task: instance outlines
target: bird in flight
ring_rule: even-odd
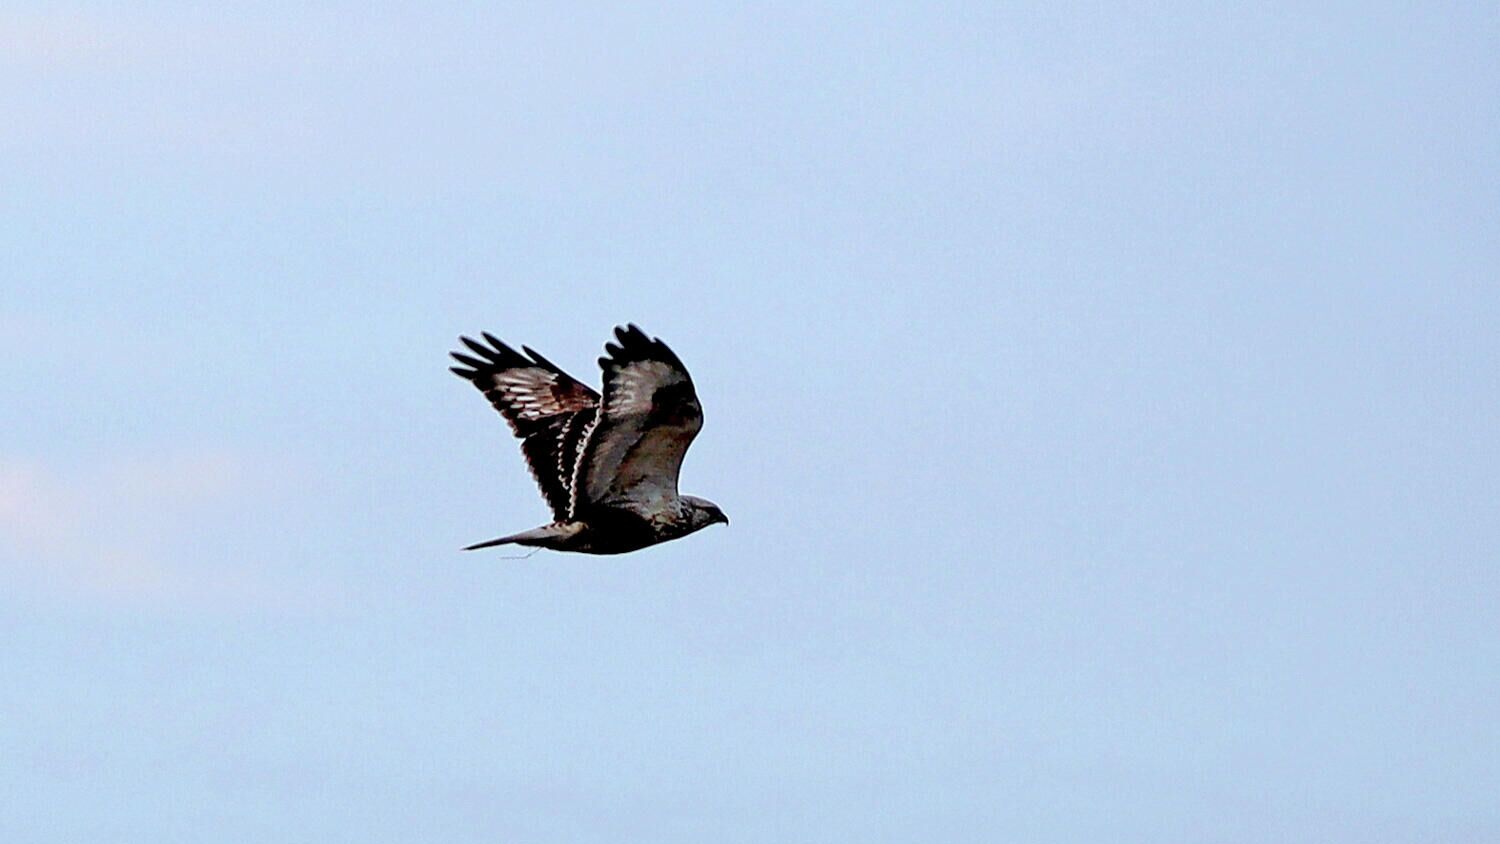
[[[532,473],[555,518],[550,524],[469,546],[467,550],[510,544],[595,554],[619,554],[675,539],[728,519],[713,502],[678,493],[679,472],[686,451],[702,426],[702,412],[691,378],[680,360],[665,344],[632,325],[615,329],[615,342],[606,344],[607,355],[598,360],[603,373],[603,397],[527,346],[520,353],[486,332],[484,344],[464,336],[459,339],[474,354],[450,353],[462,366],[450,367],[455,374],[473,383],[509,423]]]

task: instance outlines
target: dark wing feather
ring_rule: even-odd
[[[451,356],[464,366],[450,368],[454,373],[472,382],[507,420],[516,436],[522,440],[522,450],[530,469],[555,517],[561,521],[568,515],[572,498],[571,486],[580,449],[578,445],[595,419],[600,394],[576,380],[540,355],[525,347],[524,355],[485,332],[486,345],[465,337],[459,338],[474,355],[455,352]]]
[[[677,356],[660,340],[648,338],[637,326],[616,329],[617,342],[606,345],[607,356],[599,359],[604,375],[604,395],[599,417],[586,440],[573,485],[573,512],[591,506],[606,505],[650,513],[676,498],[679,473],[685,453],[702,426],[702,412],[691,378]]]

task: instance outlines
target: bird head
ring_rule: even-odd
[[[682,500],[688,505],[689,520],[692,530],[698,530],[713,524],[729,524],[728,518],[718,506],[712,502],[692,496],[682,496]]]

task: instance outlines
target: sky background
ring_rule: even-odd
[[[827,842],[1500,842],[1500,17],[1492,4],[774,4],[652,7],[464,4],[10,4],[0,25],[0,837],[9,842]],[[718,501],[734,523],[619,558],[457,552],[465,544],[542,523],[547,515],[500,418],[445,366],[457,334],[484,331],[533,346],[588,382],[611,327],[629,320],[666,339],[693,370],[708,420],[684,467],[683,490]]]

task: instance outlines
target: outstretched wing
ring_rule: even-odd
[[[608,505],[649,513],[677,496],[677,483],[684,454],[702,426],[702,412],[690,376],[676,355],[662,341],[649,338],[638,327],[633,325],[615,330],[618,343],[606,344],[607,356],[599,359],[604,375],[604,396],[598,418],[586,440],[573,485],[573,512],[589,506]]]
[[[537,352],[523,346],[524,356],[486,332],[482,335],[489,346],[461,336],[462,343],[478,357],[456,352],[451,355],[464,367],[451,367],[451,371],[475,384],[509,423],[515,435],[522,440],[522,450],[529,467],[556,519],[562,520],[568,517],[573,496],[572,486],[584,436],[594,422],[599,402],[598,392],[572,378]]]

